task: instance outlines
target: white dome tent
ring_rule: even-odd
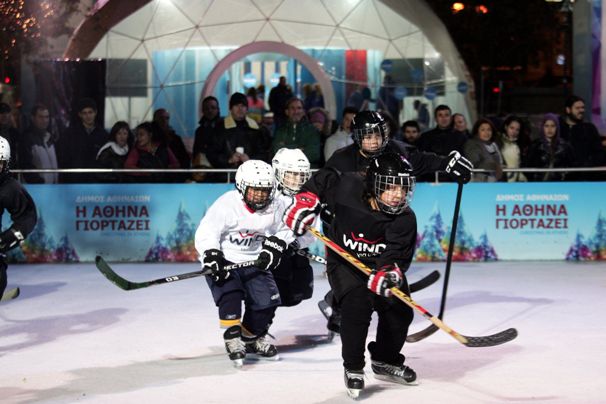
[[[106,126],[125,119],[133,124],[149,119],[154,109],[162,107],[171,111],[172,123],[179,134],[192,137],[199,117],[199,101],[204,91],[220,98],[223,115],[230,92],[245,91],[244,77],[264,78],[256,84],[266,84],[266,95],[279,74],[291,78],[295,93],[301,89],[301,63],[292,62],[292,54],[284,54],[275,43],[297,48],[317,60],[320,72],[305,67],[306,77],[320,83],[332,117],[338,117],[347,97],[346,90],[357,84],[369,86],[374,99],[386,73],[396,76],[397,95],[405,100],[400,119],[413,119],[412,103],[415,98],[429,103],[430,111],[436,104],[445,103],[468,118],[474,118],[473,83],[445,27],[425,3],[419,0],[150,0],[138,0],[126,5],[118,0],[97,1],[96,8],[74,33],[64,54],[65,58],[98,58],[108,60],[106,111]],[[264,43],[257,54],[243,52],[243,60],[253,64],[234,63],[218,72],[213,70],[225,56],[253,43]],[[345,62],[345,52],[353,52],[363,52],[363,58]],[[366,63],[366,69],[352,73],[361,59]],[[205,86],[212,72],[215,78],[213,86]]]

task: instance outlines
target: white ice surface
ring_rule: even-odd
[[[9,287],[21,286],[20,298],[0,304],[0,403],[264,403],[352,403],[344,391],[339,339],[325,343],[325,321],[316,306],[329,285],[317,266],[315,297],[293,308],[279,308],[270,333],[276,336],[281,361],[249,363],[240,371],[232,367],[225,354],[215,306],[202,277],[128,292],[122,291],[102,277],[93,264],[70,265],[14,265],[9,268]],[[445,322],[460,333],[473,336],[491,334],[510,327],[518,328],[519,338],[505,345],[488,348],[467,348],[440,331],[422,342],[404,345],[407,363],[419,373],[419,386],[403,386],[377,381],[367,364],[366,388],[359,401],[385,403],[595,403],[606,402],[606,317],[606,263],[576,264],[557,262],[534,262],[530,263],[453,264]],[[132,280],[141,281],[196,270],[197,264],[114,264],[115,271]],[[438,314],[442,282],[416,294],[413,299],[432,312]],[[408,274],[411,282],[444,264],[415,264]],[[412,326],[412,333],[431,324],[419,315]]]

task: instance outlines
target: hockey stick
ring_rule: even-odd
[[[440,272],[436,270],[417,281],[409,285],[409,289],[411,294],[417,292],[430,286],[436,282],[440,277]]]
[[[306,250],[302,249],[296,249],[296,253],[301,256],[305,257],[309,259],[325,265],[327,263],[326,259],[320,256],[313,254]]]
[[[397,288],[394,287],[390,289],[395,296],[413,309],[419,312],[436,326],[450,335],[462,344],[468,347],[487,347],[502,344],[512,340],[517,337],[517,330],[513,328],[508,329],[492,335],[475,337],[461,335],[449,327],[440,320],[414,301],[412,298]],[[311,232],[314,236],[325,244],[329,248],[342,257],[359,270],[363,272],[367,275],[371,275],[371,269],[347,252],[337,244],[312,227],[308,226],[305,228]]]
[[[20,289],[17,287],[4,292],[4,293],[0,299],[0,301],[6,301],[11,300],[17,298],[20,294]]]
[[[160,284],[170,283],[186,279],[207,275],[212,272],[209,270],[203,270],[170,276],[149,281],[141,282],[132,282],[118,275],[102,257],[98,256],[95,259],[96,266],[101,273],[110,281],[123,290],[131,290],[143,288]],[[249,261],[241,263],[226,265],[224,270],[230,270],[255,266],[256,261]]]
[[[454,251],[455,241],[461,202],[462,198],[463,184],[459,183],[457,188],[457,192],[452,225],[447,256],[443,285],[440,308],[438,315],[438,319],[442,320],[444,315],[449,279],[453,253]],[[424,329],[408,336],[406,341],[412,343],[417,342],[430,336],[435,333],[438,329],[435,325],[432,324]]]

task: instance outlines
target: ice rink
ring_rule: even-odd
[[[14,301],[0,303],[0,403],[237,403],[351,403],[344,390],[339,338],[326,342],[325,321],[316,304],[329,287],[320,265],[316,269],[314,297],[293,308],[279,308],[271,330],[282,359],[277,362],[249,362],[240,370],[235,369],[226,357],[214,302],[202,277],[133,291],[123,291],[106,280],[92,264],[54,265],[14,265],[9,268],[9,287],[21,286],[21,296]],[[379,403],[602,403],[606,402],[604,379],[606,372],[606,263],[520,262],[515,263],[453,264],[444,322],[461,334],[473,336],[488,335],[510,327],[518,328],[519,338],[504,345],[488,348],[467,348],[440,331],[422,342],[406,344],[403,350],[409,365],[419,374],[419,386],[401,386],[376,380],[367,364],[365,389],[359,401]],[[132,280],[141,281],[197,270],[197,264],[112,264],[117,273]],[[418,303],[437,315],[443,280],[413,296]],[[412,283],[435,268],[443,272],[444,263],[414,264],[407,276]],[[431,324],[424,318],[416,315],[412,333]]]

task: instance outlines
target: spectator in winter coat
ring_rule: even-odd
[[[97,162],[100,168],[123,169],[127,158],[128,153],[133,141],[131,131],[129,125],[124,121],[118,121],[113,126],[110,132],[110,141],[101,147],[97,155]],[[124,175],[121,173],[99,173],[99,179],[104,182],[124,182]]]
[[[503,126],[503,132],[497,138],[497,143],[504,161],[504,167],[509,168],[516,169],[521,167],[522,159],[521,149],[518,142],[522,125],[521,120],[514,115],[510,115],[505,120]],[[523,172],[507,172],[506,175],[507,182],[526,182],[527,179]]]
[[[24,133],[24,139],[23,144],[20,150],[20,164],[22,169],[58,169],[58,162],[55,145],[58,138],[48,131],[50,119],[48,108],[41,104],[36,104],[32,110],[32,125],[30,129]],[[58,173],[54,172],[52,173],[28,173],[23,175],[27,183],[43,183],[47,184],[58,183]]]
[[[272,144],[272,153],[275,154],[280,148],[298,148],[302,150],[310,162],[312,168],[317,168],[321,163],[321,140],[320,135],[316,128],[305,119],[305,113],[302,100],[298,98],[291,98],[286,105],[286,114],[288,118],[287,123],[276,130]]]
[[[500,181],[503,173],[502,168],[503,161],[498,146],[493,139],[497,133],[491,121],[482,117],[474,124],[471,135],[473,137],[467,141],[464,146],[464,156],[472,163],[474,168],[479,169],[490,170],[490,172],[474,173],[472,177],[472,182],[493,182]]]
[[[169,148],[161,140],[159,135],[153,131],[153,126],[151,122],[142,122],[135,130],[136,134],[135,145],[129,152],[125,164],[125,168],[162,169],[175,168],[179,168],[179,162]],[[136,182],[164,182],[167,177],[167,173],[157,173],[132,173]]]
[[[560,118],[560,137],[565,141],[569,142],[574,152],[574,160],[570,165],[574,167],[593,167],[605,165],[605,157],[601,143],[601,139],[596,127],[592,123],[583,121],[585,112],[585,103],[582,98],[573,95],[567,98],[565,102],[565,107],[566,115]],[[567,180],[598,180],[603,179],[603,173],[579,172],[581,173],[572,173]]]
[[[90,98],[84,98],[79,101],[77,108],[78,112],[78,118],[61,137],[58,144],[58,155],[61,168],[95,168],[96,164],[96,157],[99,150],[108,140],[108,135],[104,128],[97,124],[96,120],[98,111],[96,102]],[[63,181],[73,183],[82,183],[95,182],[96,176],[86,173],[70,174],[63,174]]]
[[[358,111],[353,107],[347,107],[343,109],[342,117],[342,121],[338,131],[326,139],[324,147],[324,157],[325,161],[329,160],[335,151],[354,143],[352,136],[352,132],[351,125],[354,118]]]
[[[545,114],[540,127],[540,137],[534,141],[529,150],[526,166],[534,168],[560,168],[571,167],[575,159],[574,153],[571,145],[560,137],[560,130],[558,117],[554,114]],[[548,172],[544,173],[535,173],[530,177],[535,181],[562,181],[566,179],[568,173],[562,172]]]

